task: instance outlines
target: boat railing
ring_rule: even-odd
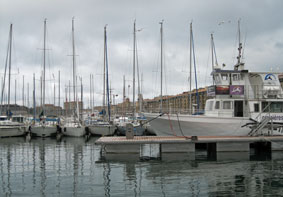
[[[163,113],[168,114],[166,113],[171,114],[191,114],[195,115],[204,114],[204,109],[192,109],[194,110],[187,109],[187,106],[182,107],[181,105],[181,107],[171,108],[167,109],[169,108],[163,108],[162,112],[160,112],[160,108],[150,108],[149,110],[145,110],[146,113]]]

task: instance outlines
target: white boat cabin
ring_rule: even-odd
[[[207,95],[214,98],[206,100],[205,114],[206,116],[225,117],[247,117],[260,120],[263,116],[271,115],[274,121],[283,122],[283,92],[282,87],[283,77],[283,73],[259,72],[248,72],[248,70],[229,70],[215,69],[212,74],[215,85],[208,87]]]

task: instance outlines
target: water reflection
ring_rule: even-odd
[[[106,197],[110,196],[110,184],[111,180],[110,179],[110,170],[111,172],[110,164],[108,163],[104,163],[103,166],[104,171],[103,171],[104,187],[105,196],[108,196]]]
[[[107,154],[104,160],[100,160],[100,148],[94,144],[96,138],[92,138],[86,143],[83,138],[63,138],[60,143],[52,139],[34,139],[30,142],[25,142],[24,138],[9,138],[0,140],[0,196],[72,196],[195,196],[217,196],[221,195],[232,196],[267,195],[281,195],[279,189],[283,187],[283,152],[273,152],[269,159],[253,156],[253,161],[248,153],[217,153],[217,159],[213,160],[207,156],[200,157],[190,154],[162,154],[162,160],[140,161],[139,154],[123,155],[115,154],[111,155]]]

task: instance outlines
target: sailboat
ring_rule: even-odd
[[[132,117],[123,117],[119,118],[118,123],[117,121],[118,133],[120,135],[125,135],[126,133],[126,126],[127,124],[131,124],[133,125],[133,129],[134,135],[139,136],[145,135],[146,124],[144,125],[141,123],[145,121],[145,120],[138,117],[136,113],[135,94],[135,78],[136,60],[137,55],[136,54],[136,31],[137,33],[136,26],[136,21],[134,21],[133,40],[133,110]],[[140,86],[138,90],[139,99],[141,99]],[[141,100],[139,106],[141,107]]]
[[[80,137],[85,135],[85,127],[82,123],[82,120],[80,119],[79,112],[78,98],[77,91],[76,69],[76,58],[75,60],[76,55],[75,51],[74,32],[74,17],[72,20],[72,37],[73,61],[73,87],[74,101],[75,103],[73,117],[72,117],[68,119],[64,122],[64,127],[62,132],[64,135],[69,136]]]
[[[55,121],[48,121],[50,120],[46,117],[45,106],[45,85],[46,81],[45,78],[46,54],[46,24],[47,20],[45,18],[44,23],[44,37],[43,56],[43,89],[42,108],[42,112],[40,115],[39,119],[40,121],[38,122],[34,121],[34,122],[30,127],[31,134],[38,137],[46,137],[55,136],[57,132],[58,128],[58,123]]]
[[[101,113],[102,114],[102,118],[94,121],[90,121],[90,123],[88,126],[88,130],[89,130],[91,134],[99,136],[109,136],[114,135],[116,128],[116,126],[112,124],[111,117],[111,113],[109,96],[108,69],[108,63],[107,44],[107,36],[106,25],[104,28],[104,68],[103,87],[103,109]],[[107,111],[106,113],[105,106],[105,95],[107,100]],[[106,96],[105,91],[106,91],[107,95],[108,96]],[[108,115],[107,116],[107,117],[104,116]]]
[[[15,121],[15,117],[13,122],[13,119],[12,114],[10,110],[10,91],[11,73],[11,69],[12,41],[13,24],[10,24],[9,41],[6,59],[5,71],[1,98],[1,112],[0,114],[2,114],[3,102],[5,83],[6,73],[7,67],[7,63],[9,64],[8,83],[8,99],[7,112],[7,116],[0,116],[0,137],[5,137],[20,136],[24,134],[26,129],[26,125],[23,122]]]
[[[233,70],[226,70],[213,63],[213,70],[211,74],[213,78],[213,85],[207,88],[207,95],[214,98],[206,100],[205,111],[204,115],[178,114],[170,114],[170,120],[165,116],[161,116],[152,121],[151,125],[158,134],[172,135],[174,131],[177,135],[202,136],[247,136],[270,135],[283,135],[283,89],[280,83],[283,78],[283,73],[275,72],[249,72],[249,70],[245,69],[245,65],[242,61],[242,46],[240,34],[240,20],[238,26],[239,43],[237,61]],[[156,114],[147,114],[147,116],[153,117],[157,117]],[[191,42],[193,42],[192,35],[192,24],[191,27]],[[212,45],[212,50],[215,50],[214,45]],[[213,44],[213,36],[211,36],[212,42]]]

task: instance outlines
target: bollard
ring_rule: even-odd
[[[193,141],[197,141],[198,140],[198,136],[191,136],[191,140]]]
[[[134,127],[133,129],[133,124],[129,123],[127,124],[126,125],[126,139],[133,139],[134,137],[134,133],[133,131]]]

